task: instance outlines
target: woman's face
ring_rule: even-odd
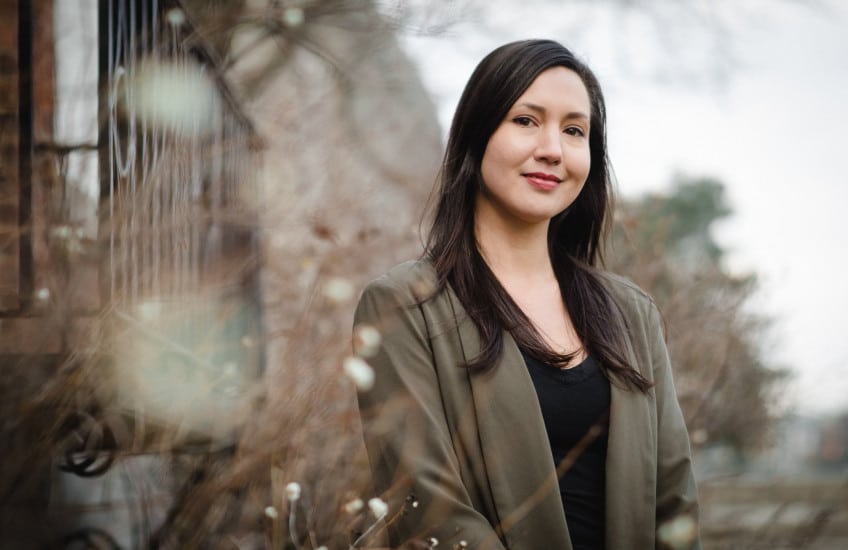
[[[489,220],[514,225],[530,225],[547,222],[572,204],[579,194],[587,178],[591,164],[589,142],[591,104],[588,92],[580,77],[572,70],[562,67],[553,67],[541,73],[514,104],[489,139],[481,164],[481,172],[485,189],[478,194],[475,212],[478,223],[485,223]]]

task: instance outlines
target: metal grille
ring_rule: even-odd
[[[246,386],[260,374],[262,358],[258,274],[257,188],[254,176],[253,130],[216,70],[213,51],[203,46],[180,3],[151,0],[101,1],[100,8],[101,134],[101,174],[99,240],[105,255],[101,265],[101,293],[107,306],[109,353],[113,358],[121,406],[173,426],[218,437],[230,427],[221,418],[232,418]]]
[[[249,260],[253,251],[250,204],[256,192],[251,173],[254,157],[250,149],[251,128],[217,75],[208,55],[191,37],[185,12],[175,3],[152,0],[128,0],[101,4],[101,30],[105,35],[106,62],[101,82],[106,83],[104,117],[108,122],[101,137],[107,143],[101,193],[101,242],[108,233],[108,301],[113,304],[132,304],[144,299],[183,298],[206,286],[228,284],[225,263],[231,278],[238,277],[239,259]]]

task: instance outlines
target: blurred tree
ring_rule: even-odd
[[[714,179],[677,176],[670,192],[663,194],[649,194],[636,199],[621,201],[615,221],[612,254],[608,254],[608,267],[613,271],[628,276],[654,297],[663,314],[670,354],[676,371],[677,390],[695,445],[722,442],[742,451],[765,444],[774,419],[775,393],[786,373],[764,362],[761,345],[768,320],[750,311],[749,302],[757,288],[755,274],[731,274],[722,263],[724,251],[712,235],[713,225],[733,213],[725,200],[723,183]]]

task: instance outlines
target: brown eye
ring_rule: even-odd
[[[513,122],[523,127],[528,127],[532,125],[533,121],[530,117],[524,116],[518,116],[513,119]]]
[[[574,126],[571,126],[564,129],[564,133],[572,136],[581,137],[585,137],[586,134],[582,128]]]

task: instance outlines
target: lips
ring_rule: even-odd
[[[558,177],[552,174],[537,172],[532,173],[527,173],[523,174],[530,184],[537,188],[544,190],[550,190],[555,188],[562,180]]]

